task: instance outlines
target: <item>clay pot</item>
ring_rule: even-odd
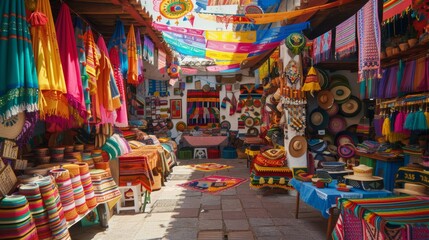
[[[409,49],[409,44],[407,43],[403,43],[399,44],[399,47],[401,51],[405,51]]]
[[[414,38],[410,39],[408,39],[408,44],[411,49],[413,47],[417,44],[418,40],[419,39]]]
[[[389,57],[389,56],[393,55],[393,47],[386,47],[385,52],[386,52],[386,56]]]
[[[398,54],[400,51],[401,50],[397,47],[395,47],[394,49],[393,47],[392,54],[394,55]]]
[[[387,57],[386,56],[386,52],[381,52],[381,53],[380,57],[383,58]]]

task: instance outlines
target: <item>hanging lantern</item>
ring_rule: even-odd
[[[306,39],[304,35],[300,33],[292,33],[286,38],[285,43],[286,47],[295,55],[300,54],[305,47],[306,45]]]
[[[320,91],[321,89],[318,78],[318,74],[316,69],[312,66],[309,70],[303,86],[301,90],[304,91],[308,91],[313,96],[314,91]]]

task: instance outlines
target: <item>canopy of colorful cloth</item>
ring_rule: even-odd
[[[69,112],[67,98],[67,91],[59,50],[54,23],[49,0],[39,0],[37,3],[36,10],[32,15],[29,22],[32,24],[31,31],[33,42],[33,48],[34,52],[40,92],[39,104],[40,118],[45,120],[46,122],[55,124],[62,128],[62,127],[66,127],[69,121]]]
[[[338,201],[338,207],[341,211],[340,217],[334,230],[332,235],[334,239],[360,239],[365,236],[369,239],[401,239],[405,240],[416,239],[429,239],[429,200],[425,197],[418,197],[410,196],[408,197],[399,197],[364,199],[352,199],[340,198]]]
[[[80,127],[86,119],[87,112],[86,111],[80,70],[76,41],[74,37],[75,35],[69,8],[64,2],[61,6],[55,25],[56,29],[58,43],[60,51],[61,63],[62,63],[65,80],[67,88],[67,99],[69,104],[69,108],[71,116],[70,121],[70,126]]]
[[[0,2],[0,27],[1,25],[0,37],[0,122],[26,110],[28,112],[36,112],[38,109],[38,82],[29,28],[26,18],[25,6],[23,0],[5,0]]]

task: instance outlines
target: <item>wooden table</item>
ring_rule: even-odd
[[[300,200],[302,200],[309,205],[320,211],[323,217],[328,218],[327,239],[330,239],[330,237],[333,227],[334,210],[337,206],[337,198],[376,198],[385,197],[393,194],[389,191],[385,190],[375,191],[365,191],[353,188],[350,192],[344,192],[336,190],[337,181],[333,180],[328,186],[327,188],[317,188],[310,182],[303,182],[294,178],[288,183],[293,186],[297,192],[295,218],[298,218],[299,212],[299,208]]]

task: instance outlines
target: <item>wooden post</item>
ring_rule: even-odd
[[[295,218],[298,219],[299,208],[300,200],[300,193],[298,192],[297,191],[296,204]]]

